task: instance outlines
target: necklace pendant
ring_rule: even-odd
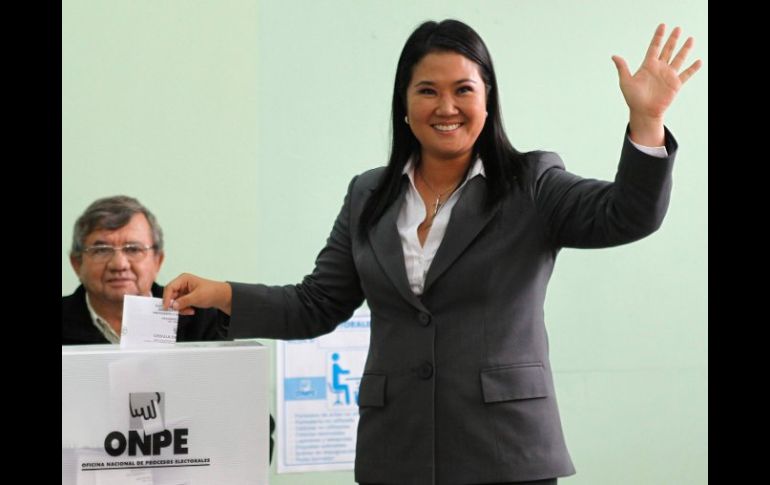
[[[441,208],[440,197],[437,197],[435,202],[434,205],[434,209],[432,217],[435,217],[440,208]]]

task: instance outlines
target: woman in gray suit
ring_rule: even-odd
[[[317,257],[314,271],[298,285],[276,286],[211,281],[184,273],[165,288],[163,304],[188,315],[196,307],[215,307],[230,315],[230,338],[306,339],[329,333],[366,300],[371,311],[371,343],[359,391],[360,416],[355,467],[355,480],[363,483],[418,484],[547,483],[574,473],[561,428],[549,359],[543,309],[547,283],[561,247],[595,248],[619,245],[645,237],[660,226],[668,205],[676,141],[663,124],[663,115],[684,82],[700,68],[700,60],[682,70],[692,39],[673,55],[680,32],[676,27],[664,44],[665,25],[658,26],[641,67],[632,75],[622,57],[613,57],[630,115],[615,181],[587,180],[567,172],[557,154],[539,151],[523,153],[514,149],[503,130],[492,58],[479,35],[468,26],[455,20],[422,23],[409,37],[398,61],[392,101],[392,150],[388,165],[354,177],[326,244]]]

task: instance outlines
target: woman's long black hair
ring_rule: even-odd
[[[390,158],[384,174],[373,193],[364,205],[359,227],[361,237],[365,237],[368,231],[379,219],[398,196],[404,166],[410,157],[420,153],[420,144],[404,120],[406,113],[407,86],[411,80],[414,67],[428,53],[452,51],[464,56],[477,64],[487,92],[487,116],[485,124],[474,146],[473,157],[480,156],[484,166],[487,185],[487,207],[493,207],[518,181],[522,181],[525,169],[524,156],[513,147],[504,131],[500,110],[497,84],[491,56],[481,37],[469,26],[457,20],[447,19],[439,23],[432,21],[423,22],[407,39],[398,62],[392,100],[392,141]]]

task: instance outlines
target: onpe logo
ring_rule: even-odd
[[[148,424],[144,421],[159,420],[154,422],[160,423],[162,428],[165,421],[165,393],[161,392],[141,392],[139,393],[129,393],[129,402],[130,414],[129,429],[144,430]]]
[[[130,456],[143,455],[160,455],[164,448],[169,448],[173,450],[173,454],[187,454],[188,428],[175,428],[170,430],[165,428],[165,392],[141,392],[139,393],[129,393],[129,431],[125,434],[120,431],[112,431],[105,437],[104,446],[106,452],[112,456],[118,456],[126,453]]]

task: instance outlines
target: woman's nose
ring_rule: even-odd
[[[447,116],[456,114],[458,111],[453,98],[450,96],[443,96],[439,98],[439,103],[436,110],[436,114],[442,116]]]

